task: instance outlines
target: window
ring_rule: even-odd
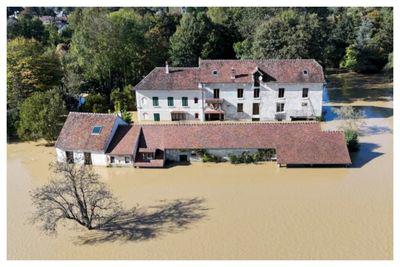
[[[98,135],[100,134],[103,127],[101,126],[94,126],[92,130],[92,135]]]
[[[115,158],[116,157],[112,156],[110,158],[110,163],[115,163]]]
[[[239,98],[243,98],[243,89],[237,89],[237,97]]]
[[[168,106],[174,106],[174,101],[173,97],[169,97],[167,98],[168,102]]]
[[[66,154],[66,162],[69,163],[74,163],[74,156],[72,151],[67,151],[65,152]]]
[[[91,165],[92,163],[91,157],[91,153],[87,152],[84,152],[84,164],[87,165]]]
[[[260,121],[260,118],[252,118],[252,121]]]
[[[198,119],[199,117],[199,113],[195,113],[195,119]]]
[[[218,71],[217,70],[213,70],[212,72],[213,76],[218,76]]]
[[[154,97],[152,98],[153,100],[153,106],[155,107],[159,106],[159,101],[158,97]]]
[[[194,99],[194,103],[197,104],[198,102],[198,98],[196,96]]]
[[[285,89],[283,88],[279,88],[278,94],[278,98],[283,98],[284,97],[284,93]]]
[[[303,70],[303,75],[308,75],[308,70],[304,69],[306,70]]]
[[[308,104],[304,102],[302,103],[301,104],[302,107],[307,107],[308,105]]]
[[[261,76],[259,72],[255,72],[257,73],[254,73],[253,77],[254,83],[254,87],[259,87],[260,85],[260,78]]]
[[[303,88],[302,92],[302,96],[303,98],[307,98],[308,96],[309,89],[307,88]]]
[[[257,103],[253,103],[253,115],[259,115],[259,105],[261,104]]]
[[[284,103],[277,103],[277,107],[276,112],[284,112]]]
[[[126,164],[130,163],[130,157],[125,157],[125,162]]]
[[[182,106],[183,106],[187,107],[188,105],[188,97],[182,97]]]
[[[171,120],[174,121],[178,121],[185,120],[186,118],[185,113],[171,113]]]
[[[215,98],[219,98],[220,92],[220,90],[218,89],[214,89],[213,93],[213,97]]]
[[[237,106],[237,112],[243,112],[243,103],[238,103]]]
[[[159,113],[155,113],[153,114],[154,118],[154,121],[160,121],[160,114]]]
[[[261,89],[257,88],[255,89],[254,90],[254,98],[259,98],[260,96],[260,90]]]

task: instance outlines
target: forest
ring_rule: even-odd
[[[364,73],[381,73],[390,77],[393,69],[393,9],[374,7],[300,7],[293,8],[261,7],[189,7],[185,8],[171,7],[159,8],[140,7],[131,8],[103,7],[99,8],[27,7],[7,7],[7,139],[34,140],[42,138],[50,142],[56,139],[68,111],[107,112],[120,112],[126,120],[130,120],[128,111],[135,110],[135,101],[132,86],[136,84],[156,66],[163,66],[167,60],[173,66],[197,66],[198,58],[207,59],[277,59],[314,58],[326,69],[339,69]],[[85,103],[80,103],[80,97],[84,95]]]

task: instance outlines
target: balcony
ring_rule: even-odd
[[[223,98],[209,98],[205,99],[206,104],[222,104],[224,100]]]

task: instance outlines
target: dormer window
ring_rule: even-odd
[[[90,134],[95,135],[99,135],[101,132],[103,127],[101,126],[94,126],[92,130],[92,133]]]
[[[212,73],[213,76],[218,76],[218,71],[217,70],[213,70]]]
[[[304,69],[303,71],[303,75],[307,76],[308,74],[308,70]]]

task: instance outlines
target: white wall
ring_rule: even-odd
[[[220,89],[220,98],[224,98],[223,106],[222,108],[225,112],[225,120],[250,120],[253,118],[260,118],[260,120],[275,120],[276,108],[277,103],[281,102],[285,103],[286,120],[287,118],[289,121],[291,115],[298,114],[302,109],[306,113],[312,113],[316,116],[321,116],[322,108],[322,103],[323,83],[295,84],[269,83],[260,85],[260,98],[254,98],[254,88],[252,84],[237,84],[239,83],[221,84],[216,83],[214,84],[204,84],[204,101],[208,98],[213,98],[213,89]],[[252,115],[253,103],[260,103],[260,115],[258,116]],[[302,98],[302,92],[303,88],[309,88],[309,97],[305,99]],[[243,98],[238,99],[236,90],[240,88],[244,89]],[[284,98],[278,98],[278,92],[279,88],[284,88],[285,90]],[[243,112],[237,113],[237,103],[243,103]],[[307,103],[307,110],[302,106],[302,102]]]
[[[66,154],[64,150],[57,148],[56,147],[56,151],[57,161],[60,162],[66,162]]]
[[[124,156],[113,156],[114,158],[114,163],[111,163],[111,156],[108,156],[108,161],[111,166],[133,166],[133,159],[132,155],[128,155]],[[129,157],[130,158],[129,163],[126,163],[125,161],[125,157]]]
[[[195,120],[195,113],[199,113],[199,120],[202,120],[202,93],[200,89],[195,90],[136,90],[136,97],[138,113],[138,121],[154,121],[154,113],[160,113],[160,121],[171,121],[171,111],[187,111],[187,120]],[[174,97],[174,107],[169,107],[167,97]],[[159,106],[154,108],[153,104],[153,97],[159,97]],[[182,97],[188,97],[188,107],[182,106]],[[197,104],[193,103],[196,96],[199,99]]]
[[[92,164],[94,165],[101,166],[106,166],[108,164],[107,159],[107,155],[101,152],[95,152],[91,153]]]

